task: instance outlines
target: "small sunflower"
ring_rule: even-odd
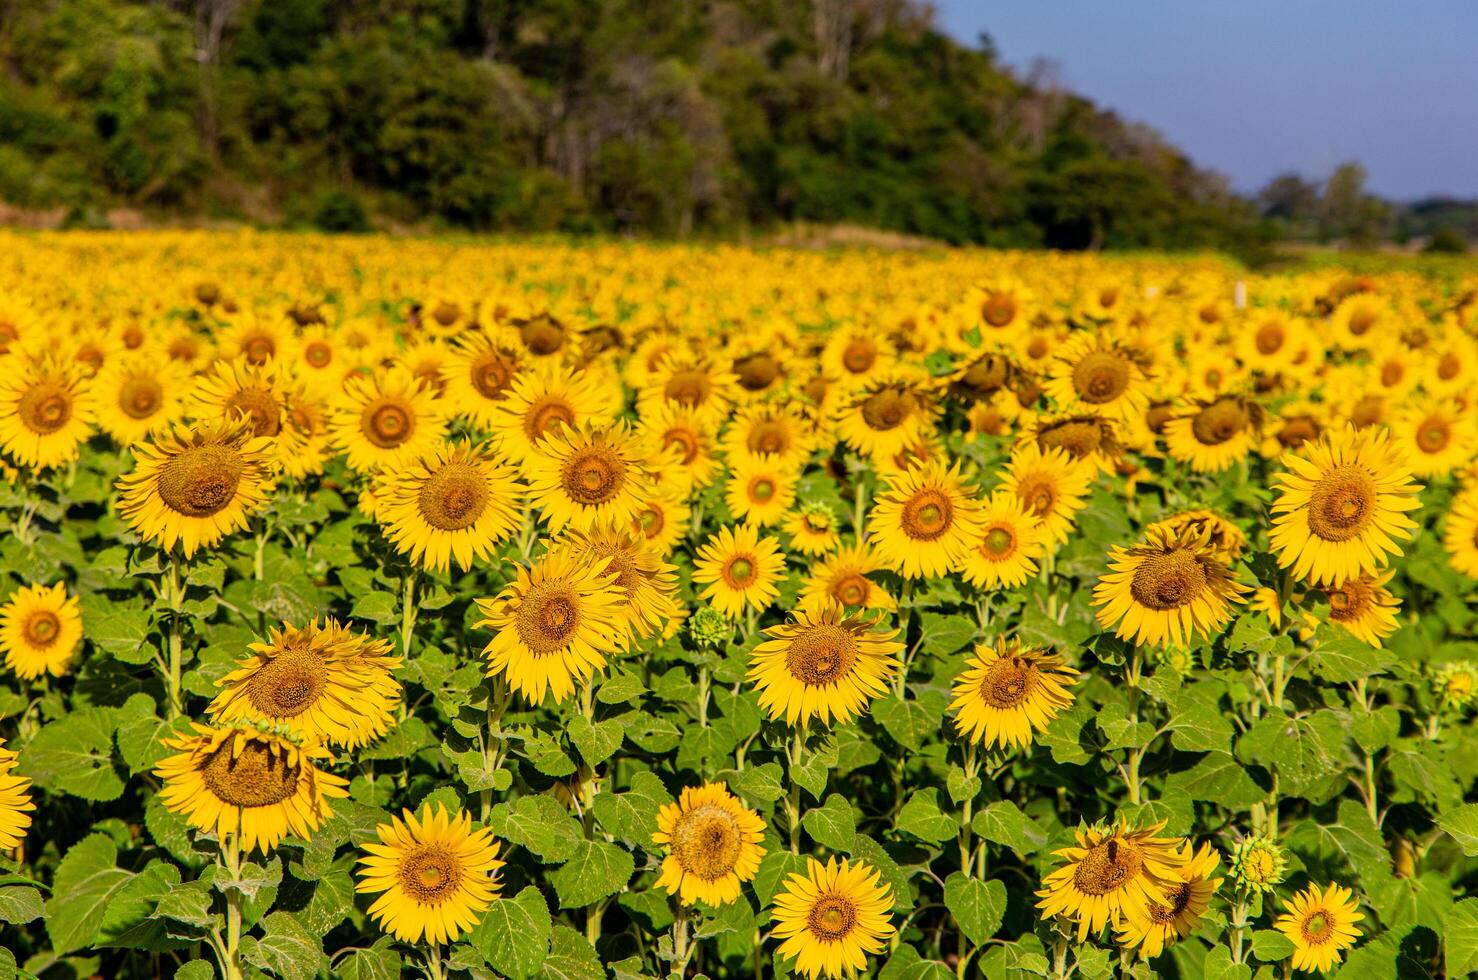
[[[191,827],[223,837],[235,834],[246,851],[260,850],[264,855],[290,833],[306,841],[332,814],[327,798],[348,796],[347,781],[319,769],[316,762],[333,760],[328,750],[314,741],[298,746],[284,738],[243,724],[216,728],[193,723],[194,734],[161,740],[166,747],[181,750],[161,761],[154,771],[164,782],[159,798],[170,813],[183,813]]]
[[[724,526],[709,538],[699,550],[694,563],[693,583],[706,585],[700,596],[733,620],[739,618],[747,608],[763,610],[779,595],[778,582],[784,571],[784,558],[774,537],[759,537],[758,529],[751,525]]]
[[[623,422],[607,428],[564,429],[547,433],[538,450],[525,464],[530,502],[537,507],[551,530],[558,532],[568,525],[583,530],[600,523],[627,523],[636,516],[648,478],[641,447],[632,437]]]
[[[1399,414],[1392,427],[1393,440],[1409,464],[1413,475],[1424,478],[1441,478],[1466,465],[1471,461],[1478,446],[1478,430],[1471,415],[1466,414],[1450,401],[1424,398],[1416,401]]]
[[[614,586],[623,597],[624,620],[631,635],[642,639],[659,633],[677,611],[677,592],[676,569],[653,550],[639,533],[619,525],[601,525],[586,531],[569,530],[550,550],[564,551],[573,558],[599,565],[604,562],[606,573],[615,575]]]
[[[1280,567],[1291,568],[1297,578],[1334,584],[1363,573],[1374,572],[1401,549],[1392,539],[1409,539],[1417,525],[1406,514],[1421,507],[1416,495],[1421,488],[1411,480],[1411,473],[1384,430],[1357,430],[1347,426],[1344,430],[1327,433],[1316,444],[1284,455],[1281,462],[1289,471],[1277,475],[1278,495],[1272,507],[1274,518],[1269,542]]]
[[[247,528],[250,516],[264,506],[276,480],[269,464],[270,439],[252,436],[246,419],[176,426],[171,432],[134,447],[135,469],[118,480],[120,513],[137,533],[169,552],[178,541],[187,559],[202,547],[210,548],[231,532]]]
[[[897,355],[891,343],[874,329],[854,326],[849,326],[833,331],[820,355],[820,364],[826,377],[844,380],[849,383],[858,383],[884,372],[893,364]]]
[[[500,848],[487,828],[474,830],[470,814],[463,809],[451,814],[440,804],[423,803],[418,815],[407,809],[376,828],[380,843],[365,842],[356,893],[383,893],[370,905],[369,916],[402,942],[450,943],[475,928],[501,888],[497,874],[505,863],[497,858]]]
[[[1223,879],[1212,877],[1218,869],[1219,855],[1210,844],[1204,844],[1194,854],[1188,841],[1177,856],[1178,865],[1175,871],[1175,878],[1158,899],[1150,901],[1142,914],[1136,908],[1127,913],[1119,926],[1116,937],[1121,946],[1137,948],[1142,958],[1149,959],[1158,956],[1169,945],[1187,936],[1199,925]]]
[[[497,404],[490,430],[504,456],[520,467],[539,452],[547,435],[565,428],[578,430],[587,423],[598,427],[607,425],[615,418],[601,391],[587,374],[562,368],[541,366],[515,377],[504,398]]]
[[[476,330],[451,350],[443,376],[445,384],[443,399],[458,414],[480,427],[488,428],[498,421],[500,404],[507,398],[514,381],[524,369],[524,358],[511,347],[497,343],[485,333]]]
[[[948,470],[941,462],[915,468],[893,480],[878,500],[870,517],[870,538],[881,558],[906,578],[933,577],[942,575],[960,567],[981,527],[981,505],[962,480],[958,464]]]
[[[800,593],[800,604],[812,608],[818,608],[834,602],[846,610],[857,611],[870,609],[891,610],[896,609],[896,602],[881,585],[868,576],[884,568],[883,562],[871,548],[864,544],[842,548],[813,565]]]
[[[797,474],[776,457],[761,455],[743,457],[732,461],[725,492],[725,499],[730,512],[745,523],[765,527],[779,523],[795,501]]]
[[[837,530],[838,521],[835,511],[825,503],[814,501],[802,503],[786,516],[781,528],[790,536],[790,546],[793,550],[809,556],[823,555],[835,549],[839,541]]]
[[[924,441],[933,430],[937,409],[931,396],[908,375],[891,373],[885,377],[869,383],[838,406],[835,422],[836,434],[847,446],[866,456],[877,458],[890,458]]]
[[[808,458],[814,446],[814,437],[799,407],[793,401],[780,403],[756,404],[741,410],[730,423],[722,441],[723,451],[729,460],[736,461],[745,456],[769,455],[786,464],[799,463]]]
[[[502,675],[530,704],[541,704],[551,693],[557,703],[566,699],[606,665],[608,656],[620,650],[626,597],[616,586],[617,573],[607,570],[607,562],[590,562],[566,553],[548,553],[531,567],[519,566],[517,579],[493,599],[478,599],[477,604],[485,618],[475,626],[494,629],[495,635],[482,652],[489,660],[488,676]]]
[[[1275,927],[1291,941],[1295,948],[1292,958],[1293,969],[1314,972],[1325,972],[1341,960],[1343,950],[1352,946],[1362,934],[1355,924],[1364,918],[1351,890],[1337,884],[1331,884],[1323,890],[1312,884],[1283,905],[1284,911],[1276,920]]]
[[[871,700],[886,692],[886,683],[899,666],[898,655],[904,644],[895,640],[898,630],[878,629],[878,620],[848,615],[834,603],[814,612],[802,607],[793,613],[791,622],[765,629],[767,639],[752,651],[748,677],[758,688],[760,706],[774,719],[785,718],[787,724],[805,726],[814,715],[824,724],[845,722],[861,713]]]
[[[663,805],[657,814],[657,829],[652,836],[652,843],[666,845],[667,853],[662,862],[662,872],[655,884],[688,905],[699,902],[715,907],[739,899],[743,882],[753,879],[764,853],[765,821],[745,806],[720,783],[706,783],[701,787],[684,787],[678,802]]]
[[[222,356],[230,360],[240,359],[254,367],[259,367],[284,360],[293,346],[293,329],[287,318],[267,315],[247,315],[236,318],[232,324],[217,332],[217,340]]]
[[[1383,639],[1397,629],[1396,615],[1401,603],[1385,586],[1393,572],[1372,575],[1367,574],[1345,579],[1340,585],[1323,585],[1330,604],[1329,618],[1331,622],[1346,630],[1370,645],[1380,647]]]
[[[1166,450],[1172,458],[1188,464],[1193,471],[1200,473],[1217,473],[1226,470],[1242,459],[1259,443],[1263,412],[1258,404],[1244,397],[1228,394],[1198,403],[1190,413],[1172,418],[1164,427]]]
[[[0,849],[9,850],[19,847],[32,823],[30,812],[36,810],[30,791],[31,779],[11,774],[20,761],[18,753],[5,747],[0,739]]]
[[[50,587],[35,585],[23,587],[15,591],[0,611],[0,651],[4,652],[6,665],[23,679],[34,680],[46,674],[62,676],[70,666],[83,633],[78,597],[68,598],[65,585],[58,583]]]
[[[643,388],[638,393],[638,409],[642,417],[653,413],[664,403],[685,409],[715,430],[727,416],[739,390],[737,376],[717,366],[716,362],[703,353],[678,351],[671,351],[662,357]]]
[[[707,487],[724,467],[714,454],[715,447],[711,427],[693,411],[672,403],[663,402],[657,405],[650,414],[643,415],[636,430],[639,436],[658,449],[664,475],[671,473],[684,492],[696,487]]]
[[[55,467],[77,459],[79,446],[91,435],[95,413],[91,385],[84,380],[81,367],[41,358],[0,373],[0,448],[22,466],[39,470]]]
[[[1057,417],[1044,417],[1037,420],[1029,437],[1041,451],[1060,450],[1075,462],[1088,466],[1090,472],[1112,470],[1123,449],[1113,422],[1094,414],[1081,414]]]
[[[1085,505],[1093,472],[1092,468],[1075,460],[1061,448],[1044,449],[1035,443],[1026,443],[1016,448],[1000,476],[1002,488],[1013,493],[1026,504],[1038,525],[1039,531],[1048,545],[1054,547],[1066,541],[1073,526],[1074,517]]]
[[[979,645],[955,679],[952,692],[955,730],[963,737],[991,748],[1027,748],[1039,732],[1075,700],[1070,687],[1079,675],[1054,652],[1023,646],[1018,639],[999,637],[993,646]]]
[[[242,359],[236,361],[218,360],[211,372],[198,377],[191,393],[190,417],[202,420],[248,420],[253,436],[273,438],[275,444],[283,429],[285,410],[285,386],[279,366],[273,361],[258,365]]]
[[[400,685],[391,672],[401,664],[401,658],[389,656],[390,642],[354,633],[331,619],[322,624],[312,620],[301,630],[289,624],[270,631],[267,642],[250,644],[251,653],[216,683],[223,688],[207,709],[218,723],[244,722],[278,726],[298,736],[352,749],[381,737],[392,726],[392,713],[401,696]]]
[[[684,499],[674,491],[649,488],[639,496],[635,511],[629,523],[655,553],[662,556],[668,555],[685,536],[691,516],[691,510]]]
[[[1470,486],[1454,498],[1444,523],[1443,544],[1453,568],[1468,577],[1478,579],[1478,486]]]
[[[1059,411],[1069,413],[1091,413],[1107,419],[1125,421],[1143,416],[1149,400],[1149,381],[1137,351],[1104,332],[1081,332],[1055,349],[1044,391],[1056,404]]]
[[[1478,666],[1466,660],[1443,663],[1433,669],[1432,682],[1434,690],[1440,699],[1444,708],[1465,709],[1478,695]]]
[[[180,420],[184,412],[184,394],[187,387],[186,377],[169,361],[161,361],[149,354],[132,354],[112,360],[99,373],[93,383],[99,426],[120,445],[127,446],[143,440]]]
[[[329,426],[334,445],[345,452],[350,467],[363,473],[403,466],[425,456],[441,443],[446,434],[447,422],[442,405],[432,392],[424,391],[410,371],[397,367],[347,379],[330,417]]]
[[[1036,560],[1044,553],[1044,544],[1038,524],[1028,507],[1018,496],[1008,490],[997,492],[988,499],[980,515],[981,525],[961,563],[962,576],[971,584],[988,589],[1013,588],[1022,584],[1038,570]]]
[[[436,445],[426,457],[386,476],[379,485],[376,518],[391,541],[418,566],[438,572],[445,571],[453,560],[464,570],[470,569],[476,559],[488,560],[496,544],[509,538],[522,524],[522,489],[511,468],[493,456],[487,448],[458,443]]]
[[[775,899],[773,935],[782,941],[778,949],[780,955],[795,962],[795,967],[811,979],[823,974],[829,978],[847,976],[866,969],[868,954],[881,954],[896,930],[888,918],[894,898],[890,887],[880,881],[880,872],[861,861],[852,862],[830,858],[825,865],[808,857],[806,873],[792,873]]]
[[[1099,607],[1097,619],[1106,630],[1112,628],[1119,637],[1141,645],[1185,647],[1198,635],[1211,636],[1219,632],[1233,615],[1232,603],[1240,603],[1249,588],[1237,582],[1224,558],[1210,542],[1209,533],[1189,529],[1177,535],[1164,530],[1148,531],[1142,543],[1131,548],[1113,547],[1109,556],[1109,569],[1094,588],[1092,604]]]
[[[1238,527],[1222,516],[1212,511],[1203,509],[1194,509],[1176,513],[1160,519],[1149,526],[1146,531],[1162,529],[1176,535],[1187,530],[1198,532],[1205,531],[1210,543],[1230,563],[1240,557],[1246,545],[1246,536]]]
[[[1077,845],[1055,852],[1067,862],[1044,878],[1037,905],[1045,916],[1060,917],[1076,924],[1079,943],[1101,933],[1105,925],[1119,926],[1127,917],[1146,918],[1150,904],[1160,902],[1179,880],[1179,839],[1156,836],[1164,826],[1163,821],[1141,829],[1120,821],[1109,827],[1080,828],[1076,833]]]

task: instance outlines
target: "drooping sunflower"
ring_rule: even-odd
[[[869,520],[869,538],[882,560],[906,578],[935,577],[960,567],[981,527],[981,505],[963,482],[958,464],[948,469],[940,461],[915,468],[895,478],[877,501]]]
[[[23,679],[34,680],[45,674],[62,676],[70,666],[83,633],[78,597],[68,597],[64,582],[50,587],[39,585],[25,586],[15,591],[0,611],[0,650],[4,653],[6,665]]]
[[[484,332],[475,331],[465,337],[453,348],[444,372],[445,387],[442,397],[455,413],[481,427],[488,428],[497,420],[498,406],[507,396],[515,378],[525,369],[522,356],[511,347],[496,342]]]
[[[1216,473],[1227,469],[1246,456],[1259,443],[1263,414],[1261,407],[1253,400],[1237,395],[1227,394],[1199,402],[1188,414],[1178,415],[1166,423],[1164,430],[1166,449],[1172,458],[1188,464],[1197,473]]]
[[[850,612],[873,609],[891,610],[896,608],[896,602],[881,585],[867,576],[885,567],[884,563],[869,546],[862,544],[842,548],[813,565],[803,586],[799,599],[800,604],[815,609],[834,602]]]
[[[1054,547],[1066,541],[1076,515],[1085,505],[1093,470],[1072,458],[1067,452],[1059,448],[1044,449],[1032,441],[1016,447],[1000,477],[1002,488],[1012,492],[1025,503],[1038,524],[1038,530],[1048,545]]]
[[[348,796],[347,781],[317,768],[317,760],[333,761],[328,749],[310,740],[299,746],[280,736],[246,725],[211,727],[192,722],[194,733],[162,740],[165,746],[181,751],[162,760],[154,771],[164,782],[159,798],[170,813],[183,813],[191,827],[220,836],[236,835],[246,852],[257,850],[266,853],[290,833],[306,841],[332,813],[328,799]]]
[[[250,654],[216,683],[223,688],[207,709],[218,723],[244,722],[283,727],[297,735],[352,750],[381,736],[391,728],[393,711],[401,696],[400,684],[391,673],[402,661],[389,655],[390,643],[350,631],[331,618],[320,625],[315,619],[299,630],[290,624],[270,630],[267,642],[250,644]]]
[[[445,571],[453,559],[463,571],[471,568],[475,560],[487,560],[498,543],[507,539],[521,526],[523,489],[511,468],[492,454],[488,447],[459,442],[435,446],[427,456],[386,476],[379,485],[376,518],[391,541],[418,566],[438,572]]]
[[[360,893],[382,893],[369,908],[369,916],[402,942],[450,943],[475,928],[501,888],[497,873],[505,863],[497,858],[500,847],[486,827],[474,831],[470,814],[463,809],[451,814],[440,804],[423,803],[417,815],[408,809],[375,829],[381,843],[365,842],[355,890]]]
[[[84,380],[81,367],[44,357],[22,363],[0,373],[0,448],[22,466],[40,470],[59,466],[77,458],[79,446],[90,436],[95,416],[94,401],[90,384]]]
[[[888,939],[897,931],[888,919],[893,900],[891,887],[880,881],[881,873],[862,861],[828,859],[826,865],[808,857],[806,873],[792,873],[775,899],[773,936],[782,940],[778,954],[794,961],[797,969],[811,979],[823,974],[829,978],[849,976],[866,968],[867,955],[883,953]]]
[[[568,530],[552,549],[565,552],[572,558],[599,565],[605,562],[605,572],[615,575],[614,587],[623,596],[622,617],[629,631],[622,631],[623,640],[630,635],[643,639],[660,632],[677,611],[676,588],[676,569],[652,549],[640,533],[621,525],[596,525],[588,531]]]
[[[870,382],[838,405],[834,424],[837,436],[849,447],[864,455],[874,457],[891,457],[926,440],[933,430],[937,409],[933,397],[910,375],[891,372]]]
[[[1092,604],[1099,607],[1097,616],[1100,625],[1139,645],[1185,647],[1197,636],[1215,636],[1233,616],[1233,603],[1241,603],[1250,588],[1236,581],[1225,558],[1212,543],[1205,528],[1186,530],[1177,534],[1164,529],[1147,531],[1143,542],[1130,548],[1114,547],[1109,554],[1109,568],[1094,588]]]
[[[1323,586],[1330,604],[1329,620],[1372,646],[1380,647],[1383,639],[1397,629],[1396,615],[1401,603],[1385,586],[1393,573],[1364,574],[1346,579],[1340,584]]]
[[[1468,577],[1478,579],[1478,486],[1469,486],[1454,498],[1444,522],[1443,544],[1453,568]]]
[[[753,879],[764,853],[765,822],[756,812],[745,807],[722,783],[706,783],[700,787],[684,787],[678,802],[663,805],[657,814],[657,829],[651,837],[654,844],[666,845],[667,853],[662,862],[662,873],[655,884],[686,904],[703,903],[714,907],[734,901],[740,896],[743,882]]]
[[[1187,530],[1206,532],[1212,545],[1231,563],[1240,557],[1246,545],[1246,536],[1238,527],[1216,512],[1203,509],[1194,509],[1171,514],[1152,523],[1146,530],[1163,529],[1175,535]]]
[[[1394,441],[1409,464],[1413,475],[1425,478],[1441,478],[1470,463],[1478,446],[1478,429],[1471,414],[1463,412],[1451,401],[1427,397],[1416,400],[1400,413],[1392,427]]]
[[[476,600],[484,619],[475,625],[496,631],[483,651],[489,662],[488,676],[500,675],[531,704],[541,704],[551,693],[557,703],[566,699],[606,665],[607,658],[621,648],[626,596],[616,588],[617,573],[607,570],[608,562],[591,562],[567,553],[546,553],[531,567],[519,566],[517,580],[506,587],[496,598]]]
[[[1100,934],[1106,925],[1117,926],[1130,917],[1146,918],[1150,904],[1159,902],[1178,882],[1180,839],[1156,836],[1164,826],[1164,821],[1140,829],[1121,820],[1110,826],[1081,827],[1076,831],[1077,845],[1054,852],[1067,862],[1044,878],[1037,905],[1044,916],[1064,918],[1076,924],[1078,942]]]
[[[692,580],[695,584],[706,584],[700,595],[729,618],[738,619],[748,607],[762,611],[779,595],[778,584],[784,569],[784,557],[775,538],[767,536],[762,538],[754,525],[724,526],[710,537],[699,550],[694,565]]]
[[[781,528],[790,536],[790,545],[792,549],[808,556],[822,555],[836,548],[839,540],[837,529],[838,519],[833,509],[822,501],[802,502],[786,517]]]
[[[184,395],[187,385],[187,379],[171,361],[160,361],[151,353],[125,355],[110,361],[94,379],[93,390],[99,426],[120,445],[127,446],[143,440],[181,419],[185,408]]]
[[[1084,414],[1056,417],[1043,417],[1038,419],[1028,437],[1041,451],[1060,450],[1074,461],[1087,466],[1090,471],[1111,471],[1122,453],[1123,447],[1113,422],[1094,414]]]
[[[1023,645],[1019,639],[1001,636],[993,646],[979,645],[955,678],[950,709],[956,712],[954,724],[959,735],[987,747],[1025,749],[1053,718],[1072,705],[1074,698],[1070,688],[1078,676],[1057,653]]]
[[[1292,966],[1297,970],[1325,972],[1342,959],[1342,951],[1354,945],[1362,933],[1354,924],[1364,919],[1351,889],[1332,883],[1324,889],[1312,884],[1283,905],[1284,911],[1276,920],[1275,927],[1293,942]]]
[[[1401,550],[1393,539],[1410,539],[1417,525],[1406,514],[1420,507],[1417,495],[1421,487],[1412,481],[1411,472],[1383,429],[1357,430],[1347,425],[1343,430],[1326,433],[1316,444],[1283,455],[1281,462],[1289,471],[1276,475],[1279,494],[1272,507],[1274,518],[1269,542],[1280,567],[1291,568],[1297,578],[1336,584],[1354,576],[1375,571]]]
[[[1013,588],[1025,582],[1037,569],[1036,559],[1044,553],[1044,544],[1038,524],[1025,502],[1007,489],[990,496],[980,515],[980,527],[961,563],[962,574],[969,583],[986,588]]]
[[[768,639],[752,650],[748,678],[757,685],[760,706],[774,719],[784,718],[788,724],[805,726],[814,715],[824,724],[843,723],[861,713],[869,702],[886,691],[887,682],[899,666],[898,655],[904,644],[895,640],[897,629],[880,629],[878,617],[848,616],[840,606],[831,604],[814,611],[803,606],[792,613],[790,622],[765,629]]]
[[[1217,852],[1209,843],[1203,843],[1199,851],[1194,852],[1188,841],[1177,856],[1176,879],[1158,900],[1151,901],[1142,915],[1135,909],[1129,911],[1120,924],[1116,937],[1121,946],[1138,948],[1141,957],[1148,959],[1158,956],[1169,945],[1187,936],[1199,925],[1223,879],[1213,877],[1221,861]]]
[[[604,394],[585,373],[554,366],[539,366],[514,378],[505,397],[497,405],[489,428],[503,455],[520,467],[540,451],[547,435],[562,428],[579,429],[586,424],[601,428],[613,421],[614,413],[606,402]]]
[[[725,499],[731,513],[746,523],[764,527],[779,523],[795,501],[797,473],[778,459],[767,455],[755,456],[744,456],[731,461],[730,475],[725,490]]]
[[[30,793],[31,779],[11,774],[19,761],[18,753],[5,747],[0,739],[0,848],[10,850],[19,847],[33,821],[28,814],[36,809]]]
[[[557,532],[568,525],[583,530],[600,523],[628,523],[637,514],[648,478],[641,445],[633,438],[624,423],[619,422],[605,429],[587,427],[549,432],[525,465],[530,502],[539,508],[550,529]]]
[[[409,371],[398,367],[349,378],[334,406],[329,425],[334,444],[345,453],[350,467],[364,473],[407,465],[429,454],[446,437],[447,421],[442,404],[433,393],[423,390]]]
[[[177,426],[169,433],[134,447],[135,470],[119,479],[119,511],[135,531],[168,552],[178,541],[187,559],[200,547],[212,547],[229,533],[247,528],[250,516],[264,506],[276,480],[269,463],[271,446],[267,437],[253,437],[247,419]]]

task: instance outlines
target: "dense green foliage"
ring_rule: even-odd
[[[28,208],[64,208],[81,217],[115,206],[354,229],[360,206],[387,223],[418,223],[429,217],[470,228],[727,233],[789,221],[854,223],[960,242],[1067,247],[1247,245],[1259,232],[1251,207],[1152,133],[1123,121],[1040,77],[1023,81],[998,63],[987,39],[972,50],[943,35],[912,0],[728,0],[711,4],[596,0],[372,0],[365,2],[226,0],[0,0],[0,41],[9,71],[0,74],[0,200]]]

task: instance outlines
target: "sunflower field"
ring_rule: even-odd
[[[1462,977],[1478,971],[1478,605],[1478,264],[1249,274],[1217,259],[412,239],[219,232],[0,234],[0,978],[639,978],[652,977],[1105,978]]]

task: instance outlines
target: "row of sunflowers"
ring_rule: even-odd
[[[0,976],[559,977],[1085,977],[1461,976],[1478,968],[1478,827],[1473,580],[1478,577],[1478,271],[1244,274],[1215,260],[959,252],[882,253],[157,232],[7,235],[0,239],[0,653],[0,847]]]

